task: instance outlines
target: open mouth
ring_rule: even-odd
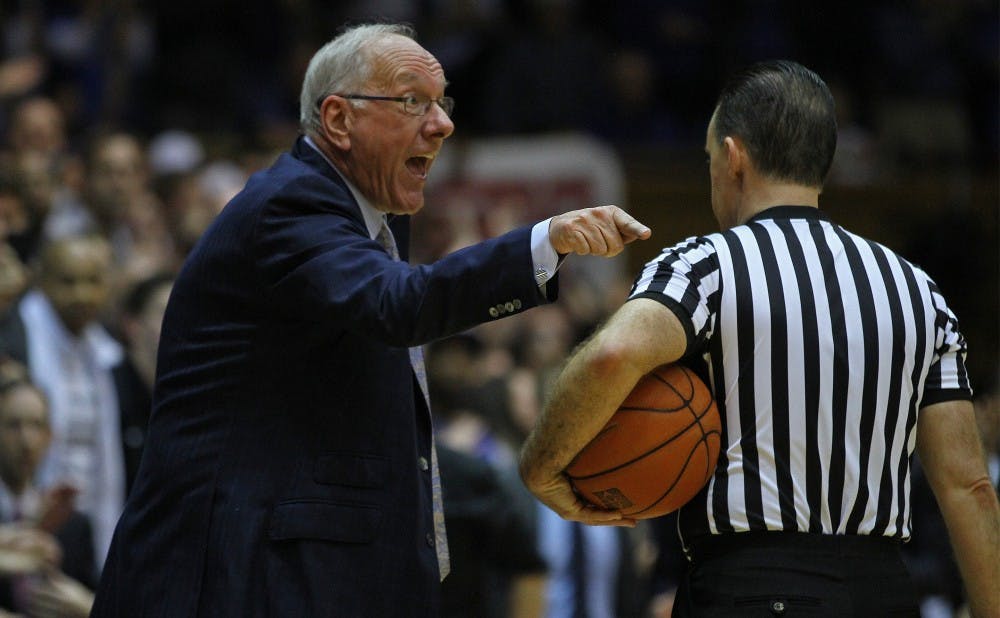
[[[432,161],[432,157],[422,156],[417,156],[406,159],[406,166],[408,170],[416,176],[422,179],[426,179]]]

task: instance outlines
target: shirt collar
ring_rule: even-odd
[[[363,195],[348,178],[346,178],[328,158],[324,152],[317,146],[310,136],[306,135],[304,140],[308,145],[318,152],[330,166],[344,181],[359,207],[371,239],[375,239],[378,235],[385,220],[385,213],[378,210]]]
[[[830,220],[825,213],[813,206],[797,205],[780,205],[770,207],[758,213],[745,222],[748,223],[754,222],[766,219],[810,219],[828,221]]]

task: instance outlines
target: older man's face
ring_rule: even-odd
[[[353,108],[350,132],[350,150],[345,161],[350,179],[378,210],[398,214],[412,214],[420,210],[424,203],[424,189],[431,166],[444,141],[454,131],[454,125],[439,105],[432,104],[424,116],[415,116],[405,112],[402,103],[389,101],[366,101],[361,107]],[[415,96],[422,99],[437,99],[443,96],[446,83],[443,70],[437,60],[413,40],[400,36],[393,36],[381,43],[372,81],[358,93],[379,96]]]

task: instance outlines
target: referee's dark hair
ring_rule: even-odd
[[[776,180],[821,188],[831,165],[836,147],[837,129],[833,97],[825,82],[814,72],[793,61],[778,60],[757,63],[732,76],[722,90],[715,110],[715,134],[720,143],[728,136],[740,138],[744,143],[758,171]]]

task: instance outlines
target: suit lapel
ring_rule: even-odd
[[[358,220],[364,224],[364,220],[359,207],[349,189],[341,176],[318,151],[307,143],[304,136],[299,136],[291,151],[292,156],[308,165],[324,176],[330,179],[343,189],[344,193],[348,195]],[[402,261],[408,261],[410,241],[410,215],[405,215],[389,216],[389,226],[393,234]]]

